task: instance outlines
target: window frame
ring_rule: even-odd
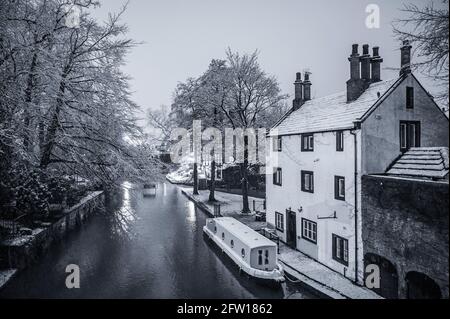
[[[284,233],[284,215],[282,213],[276,212],[275,213],[275,226],[276,230],[277,230]]]
[[[332,234],[332,259],[348,267],[349,263],[349,240],[343,237],[339,236],[335,234]]]
[[[273,152],[282,152],[282,136],[277,136],[273,138]]]
[[[317,222],[304,218],[302,218],[301,221],[301,238],[307,241],[317,245],[317,239],[318,229]],[[305,234],[305,231],[308,232],[315,235],[311,237],[313,238],[306,236]],[[304,227],[308,225],[311,226],[315,226],[312,228],[306,227]]]
[[[419,121],[405,121],[401,120],[399,123],[399,138],[400,152],[404,152],[408,151],[411,147],[420,147],[421,145],[421,122]],[[411,136],[410,131],[411,127],[414,127],[414,146],[411,146],[410,143]],[[405,130],[402,129],[404,126]]]
[[[301,151],[304,152],[313,152],[314,150],[314,135],[315,134],[311,133],[303,134],[301,134]],[[307,139],[305,144],[305,138]]]
[[[343,176],[337,176],[337,174],[334,178],[334,182],[335,192],[334,190],[335,195],[335,199],[338,200],[345,201],[346,196],[345,181],[345,177]],[[343,195],[340,194],[340,181],[343,181]]]
[[[406,109],[414,109],[415,99],[415,92],[414,87],[410,86],[407,86],[406,89]]]
[[[343,152],[344,150],[344,131],[337,131],[336,134],[336,151],[339,152]]]
[[[282,168],[278,167],[276,167],[274,168],[273,179],[273,185],[280,186],[282,186]],[[279,182],[277,179],[278,173],[279,175]]]
[[[301,188],[302,192],[313,193],[314,193],[314,172],[312,171],[301,170]],[[305,188],[305,183],[306,177],[307,175],[311,177],[310,180],[310,189]]]

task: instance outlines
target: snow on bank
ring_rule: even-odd
[[[8,283],[10,279],[11,279],[16,275],[17,271],[17,269],[8,269],[6,270],[0,270],[0,290]]]

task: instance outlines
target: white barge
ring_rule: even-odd
[[[239,268],[250,276],[266,282],[279,283],[285,281],[283,269],[277,261],[277,244],[235,219],[230,217],[222,217],[220,218],[208,219],[206,224],[203,228],[204,233],[222,249],[239,267]]]

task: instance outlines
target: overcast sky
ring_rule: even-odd
[[[383,67],[400,67],[399,43],[393,40],[391,22],[401,16],[400,9],[404,1],[386,0],[343,0],[337,1],[311,0],[131,0],[122,20],[129,26],[129,37],[142,43],[130,53],[124,71],[131,76],[135,100],[143,109],[156,108],[163,104],[170,106],[173,92],[178,82],[183,81],[192,76],[197,76],[204,72],[212,58],[224,58],[226,48],[241,52],[252,52],[258,48],[260,64],[265,71],[278,79],[283,92],[292,96],[295,73],[307,69],[311,72],[313,98],[344,90],[346,81],[349,77],[349,63],[347,59],[351,51],[351,43],[367,44],[380,47],[380,54],[384,59]],[[365,22],[367,16],[366,5],[376,3],[380,9],[381,25],[379,29],[367,29]],[[107,17],[107,13],[118,11],[125,0],[107,0],[94,14],[103,20]],[[382,78],[386,79],[398,76],[398,72],[383,69]],[[407,0],[420,6],[426,2],[422,0]]]

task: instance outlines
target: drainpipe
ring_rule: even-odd
[[[356,131],[361,129],[361,122],[357,120],[354,124],[355,128],[349,132],[354,136],[354,184],[355,189],[354,194],[355,212],[355,216],[354,220],[355,224],[355,278],[355,283],[358,283],[358,194],[357,190],[358,178],[358,151],[357,136]]]

